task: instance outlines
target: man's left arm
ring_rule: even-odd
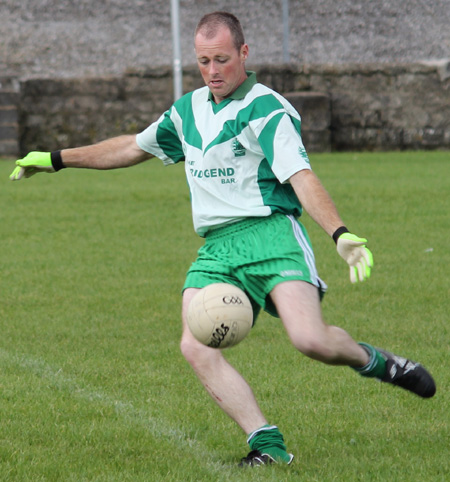
[[[350,279],[352,283],[359,281],[363,281],[370,276],[371,267],[373,266],[373,258],[372,254],[366,246],[367,240],[351,234],[345,226],[332,199],[318,178],[313,171],[305,169],[298,172],[291,176],[289,180],[300,202],[305,210],[311,217],[329,236],[333,238],[337,245],[337,250],[340,255],[350,266]]]
[[[290,183],[303,207],[313,220],[322,227],[327,234],[331,237],[336,230],[344,224],[339,215],[336,207],[333,201],[314,172],[310,170],[306,169],[297,172],[289,179]]]

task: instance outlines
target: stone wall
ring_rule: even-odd
[[[172,82],[169,69],[165,71],[154,72],[144,76],[125,76],[117,78],[108,78],[45,80],[30,80],[22,83],[19,111],[20,127],[20,149],[22,153],[31,150],[53,150],[64,147],[74,147],[93,143],[116,135],[135,133],[144,128],[153,121],[171,105],[172,97]]]
[[[107,76],[120,76],[130,67],[163,67],[172,61],[171,20],[171,2],[167,0],[76,0],[0,0],[0,73],[14,74],[22,78],[74,78]],[[448,58],[450,49],[450,17],[449,0],[289,0],[289,61],[298,65],[304,64],[388,62],[408,63],[426,60]],[[280,65],[283,61],[283,0],[180,0],[180,28],[182,63],[184,67],[194,64],[193,37],[195,26],[203,14],[216,10],[228,10],[240,18],[250,50],[249,61],[254,64]]]
[[[450,149],[450,71],[448,61],[434,64],[416,64],[394,65],[389,64],[345,65],[261,66],[255,67],[259,81],[286,95],[302,114],[302,128],[305,145],[308,151],[349,150],[428,149]],[[121,77],[77,79],[32,79],[21,81],[16,98],[18,113],[19,150],[22,154],[32,150],[51,150],[88,144],[116,135],[137,132],[143,129],[171,105],[173,92],[171,69],[167,67],[153,70],[129,71]],[[195,68],[184,68],[183,83],[186,92],[203,84]],[[3,153],[12,155],[16,152]]]
[[[13,77],[0,77],[0,156],[7,155],[12,155],[19,152],[19,120],[18,107],[20,99],[20,85],[18,80]]]
[[[326,92],[330,95],[331,113],[332,145],[334,149],[343,150],[431,149],[448,149],[450,145],[450,62],[406,65],[385,64],[381,65],[325,67],[309,71],[305,77],[309,79],[311,88],[318,91]]]

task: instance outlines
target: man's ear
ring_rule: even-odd
[[[249,48],[247,44],[243,44],[241,47],[240,55],[242,63],[243,62],[245,62],[247,60],[249,52]]]

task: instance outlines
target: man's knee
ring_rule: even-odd
[[[182,338],[180,344],[180,349],[182,354],[186,360],[192,367],[196,371],[204,366],[211,364],[212,359],[221,353],[217,350],[215,350],[204,345],[194,339],[192,335],[188,335],[184,334]]]
[[[182,354],[187,361],[191,364],[195,362],[197,351],[198,351],[196,346],[191,339],[186,338],[188,337],[183,336],[180,343],[180,349]]]
[[[317,333],[313,333],[309,334],[300,334],[295,337],[291,337],[291,341],[296,349],[306,356],[313,359],[323,361],[332,361],[336,355],[336,351],[331,341],[327,339],[327,337]]]

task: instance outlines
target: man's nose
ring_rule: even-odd
[[[218,70],[215,62],[213,61],[211,61],[209,65],[209,74],[212,75],[218,72]]]

